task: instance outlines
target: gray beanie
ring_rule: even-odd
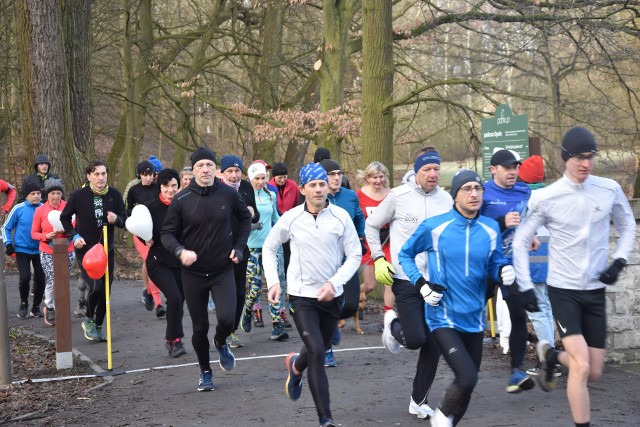
[[[51,178],[51,177],[44,181],[44,193],[45,195],[52,191],[58,190],[64,192],[63,184],[61,180],[57,178]]]
[[[469,182],[477,182],[483,186],[483,182],[480,176],[475,172],[469,169],[460,169],[454,176],[451,183],[451,188],[450,193],[454,201],[460,188],[465,184]]]

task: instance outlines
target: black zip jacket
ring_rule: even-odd
[[[131,187],[127,195],[126,206],[127,210],[126,211],[127,217],[131,216],[131,213],[134,207],[138,204],[144,204],[145,202],[157,199],[160,192],[159,184],[153,182],[147,186],[142,185],[142,183],[139,183]]]
[[[177,258],[179,250],[186,249],[196,252],[197,260],[190,266],[183,268],[197,274],[210,275],[234,265],[230,259],[231,250],[235,250],[235,254],[240,260],[244,257],[251,224],[251,216],[247,206],[237,191],[215,178],[213,186],[201,187],[193,180],[188,188],[180,192],[173,200],[169,207],[161,233],[162,245]],[[238,221],[237,233],[232,230],[234,218]]]
[[[124,202],[119,191],[113,187],[109,187],[106,195],[101,196],[103,205],[103,216],[99,220],[95,217],[94,198],[94,194],[88,185],[75,191],[69,196],[67,203],[60,216],[60,220],[68,237],[72,237],[78,234],[85,240],[86,244],[82,249],[75,249],[81,253],[85,253],[96,244],[103,242],[103,232],[102,225],[107,225],[109,253],[114,250],[114,225],[107,222],[107,213],[110,211],[117,215],[115,226],[123,229],[125,225],[126,215]],[[76,227],[74,228],[72,224],[72,216],[76,214]]]
[[[158,196],[154,199],[144,203],[150,211],[153,223],[153,229],[152,236],[153,244],[150,248],[147,259],[147,264],[151,262],[161,264],[169,268],[174,269],[181,268],[182,265],[178,259],[163,246],[161,239],[161,233],[163,225],[168,209],[170,205],[165,205]],[[141,238],[140,240],[144,242]]]

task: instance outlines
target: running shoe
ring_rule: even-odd
[[[251,312],[245,309],[241,317],[240,328],[246,333],[250,333],[251,331],[252,325],[252,321]]]
[[[331,339],[331,344],[334,345],[339,345],[341,341],[341,329],[338,327],[336,327],[336,328],[333,335]]]
[[[237,335],[233,332],[227,339],[227,343],[231,348],[235,348],[244,347],[244,345]]]
[[[393,337],[391,330],[391,326],[394,319],[397,319],[397,315],[394,310],[387,310],[384,315],[384,324],[382,336],[382,342],[385,348],[390,352],[395,355],[399,354],[401,346],[399,342]]]
[[[106,342],[107,340],[106,334],[104,332],[101,325],[96,325],[96,331],[98,335],[98,342]]]
[[[321,420],[320,425],[320,427],[337,427],[337,425],[333,420],[329,418],[330,419],[325,419]]]
[[[44,315],[38,306],[33,306],[30,315],[32,317],[40,318],[45,316]]]
[[[19,307],[17,314],[17,317],[22,318],[26,318],[28,315],[28,305],[26,302],[22,302]]]
[[[537,362],[535,366],[531,368],[529,368],[525,371],[527,375],[534,376],[535,376],[539,375],[540,371],[540,366],[541,366],[540,362]]]
[[[216,348],[219,354],[219,364],[221,368],[225,371],[231,370],[235,367],[236,363],[235,357],[226,343],[221,346]]]
[[[554,374],[555,366],[546,362],[550,351],[557,351],[552,348],[548,342],[544,340],[540,340],[536,346],[536,352],[541,364],[541,374],[537,378],[539,384],[543,391],[549,392],[555,389],[557,385],[556,377]]]
[[[434,415],[435,412],[425,403],[418,405],[411,397],[409,408],[409,413],[413,415],[417,415],[417,418],[422,419],[429,418]]]
[[[326,351],[325,355],[324,366],[327,367],[337,367],[337,362],[334,356],[333,351],[334,350],[330,349]]]
[[[205,371],[201,372],[201,373],[197,390],[200,391],[211,391],[215,389],[214,387],[213,380],[212,371],[208,370],[210,371]]]
[[[285,385],[285,392],[287,396],[290,399],[294,401],[299,399],[302,389],[302,384],[303,374],[295,375],[293,371],[293,365],[298,356],[296,353],[289,353],[285,361],[286,368],[288,372],[287,379]]]
[[[154,303],[152,295],[151,295],[146,288],[142,292],[142,298],[145,305],[145,309],[148,311],[153,311],[154,307]]]
[[[81,325],[86,339],[92,341],[99,341],[99,336],[97,331],[96,328],[95,322],[92,320],[86,320],[81,323]]]
[[[162,304],[159,304],[156,308],[156,316],[157,318],[161,318],[165,317],[166,311]]]
[[[439,410],[441,409],[436,409],[433,416],[430,418],[431,427],[453,427],[453,416],[446,416]]]
[[[274,322],[273,326],[270,339],[273,340],[278,340],[280,341],[288,339],[289,337],[288,333],[286,332],[279,322]]]
[[[535,385],[534,380],[522,370],[513,370],[508,384],[505,390],[509,393],[519,393],[519,392],[532,389]]]
[[[82,299],[78,300],[78,305],[76,309],[74,309],[73,314],[78,317],[81,317],[86,316],[86,312],[87,308],[86,304],[86,300]]]
[[[261,309],[257,310],[253,310],[253,323],[255,327],[264,327],[264,323]]]
[[[44,321],[47,326],[55,326],[55,312],[54,308],[48,308],[46,305],[43,307],[44,311]]]
[[[165,344],[165,348],[167,348],[169,357],[176,358],[182,355],[186,354],[186,350],[181,340],[179,338],[174,340],[166,340]]]

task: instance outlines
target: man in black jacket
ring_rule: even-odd
[[[92,341],[106,341],[106,336],[102,330],[102,326],[106,313],[105,277],[95,280],[90,278],[82,265],[82,261],[88,250],[99,243],[104,244],[103,237],[103,226],[107,225],[108,245],[108,266],[110,278],[114,278],[114,226],[121,228],[125,227],[126,213],[123,198],[118,190],[107,185],[108,166],[103,160],[94,160],[88,164],[85,170],[88,184],[72,193],[60,216],[60,220],[68,237],[73,238],[77,261],[82,275],[88,286],[88,293],[86,319],[82,324],[85,338]],[[72,223],[72,217],[75,213],[76,219],[75,229]],[[110,292],[113,288],[113,281],[110,281]]]
[[[161,234],[162,243],[168,251],[180,259],[183,266],[183,287],[193,326],[192,342],[201,371],[198,391],[209,391],[214,389],[213,380],[209,358],[209,342],[207,337],[209,326],[207,306],[209,295],[212,291],[216,302],[217,325],[213,343],[219,354],[219,364],[224,371],[235,368],[235,357],[225,342],[234,329],[236,305],[236,290],[233,266],[243,259],[251,224],[251,215],[239,193],[216,178],[215,153],[209,149],[200,147],[191,154],[194,177],[189,187],[178,194],[170,204]],[[238,221],[237,232],[230,232],[233,228],[234,219]]]
[[[17,203],[23,202],[25,199],[27,194],[24,193],[24,189],[28,186],[29,183],[34,183],[39,186],[41,190],[44,190],[44,181],[50,177],[54,178],[58,178],[58,176],[50,173],[50,163],[46,155],[42,154],[38,154],[34,160],[34,173],[27,175],[24,177],[18,198]]]

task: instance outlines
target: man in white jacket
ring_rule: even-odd
[[[285,390],[290,400],[297,400],[301,395],[303,371],[308,368],[308,382],[322,427],[335,426],[330,409],[329,387],[324,365],[325,352],[337,327],[343,302],[343,286],[356,272],[360,264],[362,253],[356,229],[347,211],[335,205],[327,203],[328,177],[324,168],[316,163],[309,163],[300,170],[300,191],[306,202],[287,211],[273,227],[263,246],[263,265],[268,288],[268,300],[273,303],[279,301],[281,291],[277,267],[277,250],[284,242],[291,242],[291,257],[287,275],[287,289],[293,319],[304,344],[299,354],[290,353],[285,361],[288,374]]]
[[[385,347],[395,355],[399,352],[401,342],[407,349],[420,349],[409,408],[409,413],[421,418],[427,418],[433,414],[433,410],[428,406],[427,399],[436,371],[440,353],[434,341],[429,338],[429,332],[425,319],[425,302],[420,292],[409,280],[399,263],[397,255],[404,244],[424,220],[450,211],[453,205],[453,201],[449,193],[439,188],[440,168],[441,159],[438,152],[430,146],[430,149],[418,155],[414,163],[414,176],[408,177],[407,182],[393,189],[367,219],[365,225],[365,232],[374,262],[376,281],[391,287],[395,297],[398,315],[394,312],[393,307],[385,307],[384,326],[382,341]],[[390,227],[390,248],[391,260],[385,259],[380,240],[380,229],[388,223]],[[420,253],[415,259],[418,269],[428,279],[427,259],[425,253]]]
[[[568,367],[567,395],[574,423],[582,427],[590,425],[590,408],[587,381],[601,378],[605,359],[606,322],[605,285],[614,285],[635,243],[636,223],[627,199],[618,183],[613,180],[591,175],[597,149],[595,138],[587,129],[577,127],[568,131],[563,137],[561,149],[565,167],[564,176],[550,186],[533,192],[528,204],[528,210],[516,232],[513,243],[514,262],[518,284],[522,291],[533,288],[529,267],[529,245],[539,226],[545,226],[550,232],[549,255],[549,267],[547,281],[550,302],[564,351],[554,350],[547,341],[538,341],[537,352],[543,369],[538,378],[541,388],[547,392],[555,388],[554,366],[557,362]],[[608,266],[610,226],[611,217],[620,236],[612,257],[614,261]]]

